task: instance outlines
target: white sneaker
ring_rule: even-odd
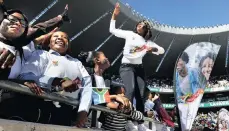
[[[143,124],[139,124],[138,127],[138,131],[153,131],[147,127]]]
[[[126,125],[126,131],[138,131],[138,123],[136,122],[128,121]]]

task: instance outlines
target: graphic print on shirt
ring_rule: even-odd
[[[58,66],[58,61],[52,61],[52,63],[54,66]]]
[[[146,49],[146,47],[148,46],[144,45],[140,47],[138,46],[133,47],[135,48],[130,49],[129,53],[133,54],[139,52],[144,51],[142,50]]]

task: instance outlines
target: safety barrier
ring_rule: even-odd
[[[38,97],[44,99],[48,99],[54,101],[59,101],[59,102],[74,106],[78,106],[79,105],[79,101],[70,97],[63,96],[58,94],[54,92],[45,92],[41,95],[37,95],[31,92],[29,88],[23,85],[16,83],[10,81],[0,80],[0,88],[3,89],[15,92],[22,93],[24,94],[33,96]],[[93,105],[92,104],[91,109],[95,111],[100,111],[109,113],[114,114],[118,114],[126,117],[130,117],[131,116],[121,113],[117,112],[117,111],[106,108],[102,106],[97,105]],[[156,124],[163,124],[160,122],[154,121],[153,119],[146,117],[144,117],[144,121],[148,121],[150,126],[151,124],[152,126],[152,122]],[[96,120],[97,120],[96,118],[92,118],[92,127],[95,127]],[[91,115],[95,117],[97,116],[95,115]]]

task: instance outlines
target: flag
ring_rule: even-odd
[[[92,95],[92,97],[94,105],[96,105],[110,102],[110,98],[109,89],[108,87],[102,87],[104,88],[95,87],[97,88],[93,88]]]

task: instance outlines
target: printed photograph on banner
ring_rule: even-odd
[[[177,63],[175,67],[174,77],[175,81],[175,87],[174,89],[176,97],[176,101],[178,106],[180,116],[181,126],[182,130],[191,130],[192,126],[193,123],[199,107],[202,98],[204,93],[204,89],[205,89],[215,62],[218,53],[221,45],[217,45],[213,43],[207,42],[197,42],[199,43],[194,43],[187,47],[179,58],[178,57]]]
[[[229,111],[223,108],[223,109],[220,110],[218,116],[218,130],[221,131],[228,131],[229,129]]]
[[[189,46],[183,53],[178,60],[176,67],[176,91],[177,101],[178,103],[182,103],[193,102],[199,95],[204,93],[204,89],[206,86],[210,76],[217,55],[220,48],[221,47],[217,45],[209,42],[201,42],[199,43],[195,43]]]

